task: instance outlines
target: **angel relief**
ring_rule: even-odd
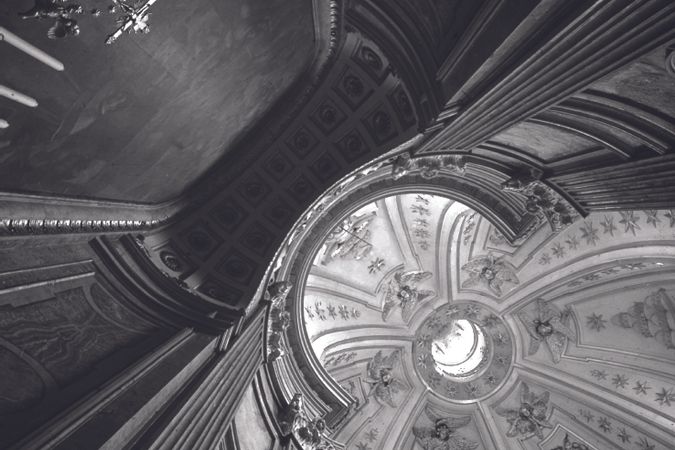
[[[491,253],[486,256],[480,256],[473,259],[462,266],[461,269],[468,273],[469,278],[462,282],[462,288],[469,288],[481,284],[485,285],[491,292],[498,296],[502,296],[504,284],[507,283],[515,285],[519,284],[519,280],[517,276],[515,267],[511,264],[505,261],[503,257],[496,257]]]
[[[370,231],[369,227],[376,215],[376,211],[358,216],[355,215],[347,218],[331,232],[324,244],[325,248],[321,260],[321,265],[326,265],[337,258],[351,258],[356,260],[360,260],[367,257],[372,251],[373,245],[369,242],[370,236]]]
[[[413,427],[413,433],[417,441],[424,450],[472,450],[477,448],[479,444],[467,439],[457,431],[470,423],[471,419],[469,416],[457,418],[439,416],[427,406],[425,409],[425,414],[433,423],[433,427]]]
[[[415,306],[421,301],[436,294],[433,290],[422,290],[417,288],[417,284],[432,277],[432,272],[416,271],[409,271],[407,272],[397,272],[389,283],[385,285],[385,292],[382,316],[383,321],[387,321],[395,307],[401,307],[401,314],[404,321],[408,321]]]
[[[569,340],[576,341],[575,333],[570,326],[570,321],[572,313],[571,309],[566,308],[563,312],[555,306],[540,299],[537,302],[537,314],[534,318],[524,312],[518,314],[525,325],[527,331],[531,338],[528,353],[528,355],[532,355],[537,352],[543,342],[549,350],[554,363],[559,363],[568,341]]]
[[[393,408],[397,407],[395,400],[396,394],[406,389],[406,385],[404,384],[393,375],[393,370],[400,362],[400,350],[396,350],[386,357],[382,355],[381,349],[375,355],[367,364],[367,376],[365,382],[370,385],[370,390],[366,398],[372,397],[380,404],[389,406]]]
[[[524,440],[536,435],[540,440],[544,437],[544,429],[549,429],[553,427],[548,418],[548,412],[550,393],[545,390],[538,395],[531,391],[528,385],[524,381],[521,385],[520,405],[516,408],[510,408],[496,407],[495,412],[506,419],[509,425],[507,436],[512,437],[521,436]]]

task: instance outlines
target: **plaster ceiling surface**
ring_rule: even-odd
[[[11,61],[2,65],[3,85],[37,99],[38,106],[32,109],[0,96],[0,116],[11,124],[0,132],[0,168],[3,174],[0,190],[138,202],[161,202],[179,195],[237,142],[307,68],[314,54],[314,28],[311,1],[254,0],[193,1],[161,0],[152,5],[149,34],[124,35],[111,45],[105,45],[106,36],[116,30],[115,16],[106,11],[111,2],[100,0],[82,2],[86,13],[76,16],[82,33],[78,36],[54,40],[47,38],[52,19],[21,19],[17,14],[32,10],[35,3],[30,0],[11,0],[0,3],[0,25],[64,63],[65,71],[56,71],[8,45],[0,45],[0,61]],[[104,12],[97,18],[88,12],[96,7]]]
[[[332,435],[348,449],[368,450],[383,449],[669,449],[675,432],[675,289],[672,274],[675,269],[675,211],[629,211],[589,215],[554,233],[544,221],[527,239],[511,244],[485,219],[464,205],[444,197],[414,192],[380,198],[339,220],[315,255],[303,289],[304,326],[316,358],[325,370],[358,402],[355,411]]]

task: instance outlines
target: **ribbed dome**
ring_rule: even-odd
[[[544,218],[528,237],[513,245],[485,219],[466,206],[443,196],[411,192],[380,198],[338,219],[312,258],[313,263],[303,283],[303,324],[316,358],[335,381],[358,402],[355,411],[333,438],[348,448],[379,449],[567,448],[576,442],[580,448],[668,448],[675,415],[675,389],[672,376],[675,285],[663,273],[674,269],[675,254],[667,211],[640,211],[592,215],[554,232]],[[637,423],[646,415],[661,418],[650,425]]]

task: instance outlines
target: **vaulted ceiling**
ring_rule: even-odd
[[[668,449],[674,417],[672,274],[675,174],[675,4],[670,0],[561,1],[557,0],[221,0],[159,0],[153,4],[149,34],[125,35],[108,47],[102,42],[116,26],[104,0],[89,0],[78,20],[82,34],[58,40],[46,38],[52,19],[19,19],[17,14],[34,7],[30,0],[11,0],[0,3],[0,25],[65,63],[65,71],[55,71],[3,41],[0,45],[2,84],[37,99],[33,109],[0,95],[0,118],[10,124],[0,131],[0,376],[3,380],[0,445],[26,442],[72,448],[73,438],[102,444],[119,431],[112,422],[96,421],[96,435],[69,435],[72,423],[86,430],[76,407],[85,399],[103,412],[113,403],[90,394],[177,334],[222,336],[224,344],[248,322],[272,280],[292,283],[287,309],[293,324],[280,340],[288,355],[264,367],[287,383],[275,385],[275,403],[286,404],[296,391],[306,394],[309,411],[327,417],[336,441],[361,450],[432,446],[434,435],[416,439],[445,414],[467,441],[488,448],[558,448],[566,437],[594,448]],[[480,372],[480,384],[458,388],[462,401],[418,362],[430,363],[427,334],[442,338],[438,315],[466,321],[486,339],[490,361],[509,359],[503,368]],[[391,404],[374,391],[384,374],[367,369],[384,366],[400,384]],[[404,313],[400,303],[410,289],[431,292]],[[531,332],[536,320],[565,324],[548,329]],[[143,407],[137,406],[115,410],[121,422]],[[536,410],[537,425],[517,412],[518,407]],[[105,12],[98,18],[88,12],[93,6]]]

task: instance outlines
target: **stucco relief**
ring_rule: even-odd
[[[538,351],[542,343],[547,347],[554,363],[559,363],[562,355],[569,340],[576,341],[576,335],[571,322],[571,317],[572,313],[571,309],[567,308],[562,311],[554,305],[538,299],[533,313],[522,312],[518,314],[524,325],[526,330],[530,337],[530,342],[528,350],[528,355],[533,355]]]
[[[393,277],[383,289],[384,295],[382,310],[382,320],[386,322],[390,316],[394,308],[400,307],[402,319],[406,322],[408,321],[415,308],[419,303],[427,298],[435,295],[434,290],[424,289],[419,289],[416,285],[432,277],[432,273],[424,271],[395,272]]]
[[[520,283],[514,266],[506,260],[504,256],[497,257],[490,252],[488,255],[475,257],[460,268],[469,275],[462,283],[462,288],[470,288],[478,286],[482,286],[487,287],[490,292],[499,297],[502,296],[506,287],[510,288]]]
[[[473,450],[479,448],[479,443],[469,440],[461,433],[461,429],[469,424],[472,420],[470,416],[461,417],[443,416],[427,406],[425,409],[425,415],[428,420],[432,422],[432,426],[413,426],[413,432],[417,442],[421,445],[424,450]]]
[[[498,407],[494,410],[498,415],[503,417],[509,424],[509,428],[506,434],[509,438],[518,437],[525,439],[532,437],[536,437],[540,440],[544,438],[544,432],[554,426],[549,422],[550,410],[549,401],[550,397],[550,393],[546,391],[542,391],[536,392],[530,389],[529,385],[522,381],[520,388],[519,405],[510,408],[506,407]]]
[[[401,350],[396,350],[385,356],[382,351],[378,351],[372,359],[368,362],[365,383],[368,384],[370,389],[367,398],[372,398],[382,405],[394,408],[398,407],[397,400],[398,394],[409,388],[395,375],[395,371],[401,363],[400,359],[402,354]]]

